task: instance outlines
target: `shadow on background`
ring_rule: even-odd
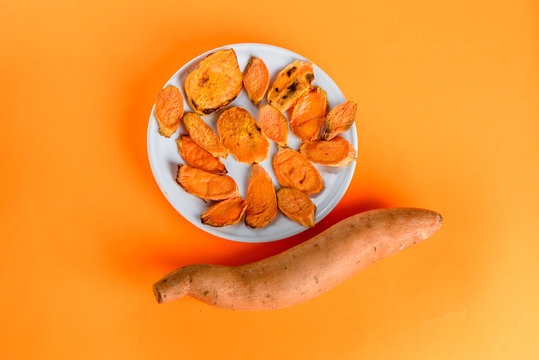
[[[301,233],[291,237],[277,241],[264,243],[242,243],[226,240],[207,234],[200,230],[201,234],[209,239],[207,243],[199,243],[204,239],[196,239],[197,246],[193,246],[192,240],[178,242],[156,243],[148,240],[143,242],[143,246],[131,249],[126,253],[112,255],[116,258],[115,264],[120,267],[121,274],[129,276],[129,281],[134,281],[150,274],[163,274],[182,266],[194,263],[210,263],[224,265],[238,265],[255,261],[277,254],[303,242],[317,235],[340,221],[358,213],[378,208],[391,206],[386,200],[375,198],[367,198],[352,204],[343,204],[337,207],[314,227],[306,230]],[[212,251],[212,243],[221,251]]]

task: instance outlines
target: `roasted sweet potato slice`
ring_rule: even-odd
[[[325,120],[321,136],[321,140],[330,140],[340,133],[346,132],[350,129],[353,124],[355,120],[357,109],[357,103],[353,101],[348,101],[344,103],[337,106],[328,113]]]
[[[270,105],[265,105],[260,108],[259,113],[259,123],[262,130],[266,137],[274,141],[278,144],[282,146],[287,146],[288,130],[288,122],[285,116],[281,112]]]
[[[239,162],[251,163],[264,161],[267,157],[269,146],[269,142],[263,134],[256,120],[250,115],[248,111],[240,107],[234,107],[224,111],[219,117],[217,121],[218,132],[225,147]]]
[[[252,167],[251,174],[248,185],[246,198],[247,202],[247,207],[245,215],[245,224],[253,228],[260,228],[268,224],[276,214],[277,210],[277,206],[275,190],[271,178],[261,165],[255,163]]]
[[[352,145],[348,141],[341,137],[336,137],[330,140],[317,140],[311,143],[303,143],[300,148],[300,153],[304,155],[311,162],[323,165],[335,167],[339,167],[348,165],[352,161],[356,159],[356,151]]]
[[[201,221],[203,224],[215,227],[221,227],[235,224],[240,221],[247,207],[247,201],[240,198],[232,198],[216,203],[205,211],[201,216]]]
[[[277,200],[279,209],[291,220],[305,227],[313,227],[315,224],[315,217],[316,207],[306,194],[294,188],[289,188],[285,187],[278,190],[277,193]]]
[[[169,137],[177,130],[184,111],[184,102],[183,97],[179,89],[174,86],[166,86],[157,94],[155,104],[155,114],[159,128],[159,132],[162,136]]]
[[[272,163],[275,175],[282,187],[293,187],[307,194],[312,194],[320,192],[324,186],[320,175],[316,168],[301,154],[289,148],[281,148],[276,156],[274,156]]]
[[[256,107],[258,105],[265,95],[269,85],[269,72],[265,64],[262,59],[255,57],[251,57],[243,73],[243,86],[249,98]]]
[[[181,135],[176,141],[179,153],[187,164],[198,169],[217,174],[226,174],[227,171],[224,165],[219,158],[214,156],[210,153],[201,147],[187,135]]]
[[[185,90],[188,103],[191,108],[197,113],[201,115],[207,115],[212,113],[234,100],[240,94],[242,87],[242,74],[238,64],[236,54],[233,49],[228,49],[224,50],[219,50],[206,56],[199,64],[187,77],[185,81]]]
[[[270,88],[267,97],[268,103],[283,113],[293,106],[299,97],[310,88],[310,85],[314,78],[313,65],[310,61],[296,60],[283,69],[278,75],[276,79]]]
[[[228,153],[222,144],[218,136],[212,128],[208,125],[196,114],[191,112],[186,112],[182,119],[182,123],[185,129],[193,140],[200,146],[214,156],[219,157],[227,158]]]
[[[178,171],[176,179],[177,183],[186,191],[203,199],[214,200],[218,201],[221,200],[240,197],[237,185],[231,176],[214,174],[186,165],[178,165]]]
[[[318,87],[311,89],[299,97],[294,107],[290,120],[291,129],[294,134],[304,142],[310,142],[316,139],[324,122],[328,109],[327,96],[325,91]]]

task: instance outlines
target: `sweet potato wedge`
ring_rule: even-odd
[[[287,146],[288,130],[288,122],[285,116],[277,109],[270,105],[265,105],[260,108],[259,113],[259,123],[261,128],[266,137],[274,141],[278,144],[282,146]]]
[[[255,57],[251,57],[243,73],[243,86],[249,98],[256,107],[258,105],[265,95],[269,85],[269,72],[265,64],[262,59]]]
[[[344,103],[337,106],[328,113],[325,120],[321,136],[321,140],[330,140],[340,133],[346,132],[350,129],[354,122],[356,117],[357,107],[357,103],[353,101],[348,101]]]
[[[240,221],[247,207],[247,201],[240,198],[232,198],[216,203],[205,211],[201,216],[201,221],[203,224],[215,227],[221,227],[235,224]]]
[[[247,208],[245,214],[245,224],[250,227],[255,228],[260,228],[265,226],[273,219],[277,212],[277,205],[275,189],[272,182],[271,178],[261,165],[257,163],[252,165],[251,174],[248,185],[246,198],[247,202]]]
[[[250,164],[263,161],[267,158],[269,147],[269,142],[263,134],[256,120],[250,115],[248,111],[240,107],[233,107],[224,111],[219,117],[217,121],[217,129],[223,145],[239,162],[243,162]]]
[[[328,105],[326,92],[320,88],[316,87],[309,90],[299,97],[294,107],[290,120],[291,131],[304,142],[310,142],[316,139],[325,120],[328,109]]]
[[[214,156],[210,153],[201,147],[187,135],[181,135],[176,141],[179,152],[186,164],[201,170],[216,174],[226,174],[227,171],[224,165],[219,158]]]
[[[236,54],[233,49],[226,49],[224,50],[219,50],[206,56],[198,65],[187,77],[185,81],[185,90],[188,104],[198,115],[207,115],[212,113],[227,105],[237,97],[241,91],[242,87],[242,74],[238,64]]]
[[[282,187],[293,187],[303,192],[308,195],[320,192],[324,187],[321,176],[315,167],[300,153],[289,148],[280,148],[278,154],[274,156],[272,163],[276,177]]]
[[[314,78],[313,65],[310,61],[296,60],[283,69],[277,76],[269,90],[267,96],[268,103],[283,113],[293,106],[299,97],[310,88],[310,85]]]
[[[277,191],[277,201],[279,209],[291,220],[305,227],[313,227],[315,224],[315,217],[316,207],[306,194],[294,188],[282,188]]]
[[[436,212],[424,209],[402,208],[372,210],[351,216],[310,239],[279,254],[254,262],[237,266],[228,266],[204,264],[193,264],[182,267],[167,274],[153,285],[153,291],[158,303],[166,303],[189,295],[207,304],[221,308],[235,310],[269,310],[287,307],[307,301],[328,291],[377,261],[386,258],[428,238],[441,228],[443,217]]]
[[[177,183],[187,192],[203,199],[213,200],[218,201],[227,199],[240,197],[237,185],[232,177],[225,175],[214,174],[186,165],[178,165],[178,170],[176,178]]]
[[[174,86],[167,86],[158,92],[156,97],[155,106],[155,115],[158,123],[160,136],[170,137],[177,129],[184,112],[184,99],[179,89]]]
[[[341,137],[335,137],[330,140],[317,140],[310,143],[303,143],[300,148],[300,153],[304,155],[311,162],[323,165],[335,167],[347,166],[351,161],[356,160],[356,151],[350,143]]]
[[[200,146],[214,156],[219,157],[227,158],[228,154],[220,139],[213,129],[208,125],[196,114],[191,112],[188,112],[183,115],[182,122],[183,126],[193,140]]]

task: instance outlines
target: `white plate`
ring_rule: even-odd
[[[147,141],[149,161],[155,178],[162,192],[174,208],[191,223],[209,233],[227,239],[241,242],[258,243],[278,240],[300,233],[306,229],[290,220],[280,213],[265,227],[260,229],[251,229],[241,221],[236,225],[219,228],[212,227],[201,224],[200,216],[213,202],[205,203],[199,198],[184,191],[175,181],[178,163],[184,163],[177,149],[176,140],[180,133],[185,132],[181,126],[175,134],[168,138],[159,135],[153,108],[148,125]],[[193,59],[176,72],[166,84],[179,87],[185,100],[184,81],[187,76],[207,54],[220,49],[231,48],[235,50],[240,68],[243,71],[250,57],[257,56],[265,62],[270,73],[270,85],[280,70],[293,61],[306,58],[285,49],[264,44],[244,43],[225,46],[209,51]],[[310,197],[317,207],[316,222],[324,218],[339,202],[349,185],[355,169],[354,161],[348,167],[337,168],[315,165],[322,177],[325,187],[323,191]],[[347,100],[334,81],[315,64],[313,85],[319,86],[326,91],[330,109]],[[227,159],[223,160],[229,175],[233,177],[238,185],[241,195],[245,198],[251,166],[237,161],[231,154]],[[227,107],[238,106],[247,109],[254,118],[258,120],[258,109],[249,100],[246,94],[243,90],[238,97]],[[270,175],[277,190],[280,185],[275,177],[270,161],[277,152],[276,144],[270,140],[269,156],[261,164]],[[357,136],[355,123],[351,130],[341,135],[357,149]],[[216,121],[222,110],[202,118],[216,130]],[[290,132],[287,144],[294,149],[299,149],[300,141]],[[185,111],[191,111],[186,101],[184,102]]]

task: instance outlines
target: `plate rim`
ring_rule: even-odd
[[[155,108],[155,103],[154,101],[149,117],[146,140],[148,158],[153,176],[162,194],[164,195],[170,206],[186,220],[200,229],[210,234],[220,238],[232,241],[246,243],[264,243],[282,240],[301,233],[310,228],[305,227],[293,229],[285,233],[281,234],[276,238],[262,239],[253,232],[253,237],[257,238],[257,241],[250,241],[244,237],[234,236],[234,234],[222,234],[215,229],[192,221],[179,210],[174,205],[160,178],[160,174],[157,170],[157,165],[152,158],[152,153],[150,152],[152,135],[151,131],[152,127]],[[271,48],[288,54],[300,60],[306,60],[312,62],[316,69],[323,74],[334,83],[343,99],[347,99],[335,81],[322,69],[314,62],[290,50],[275,45],[259,43],[236,43],[218,47],[207,51],[193,58],[182,66],[168,79],[163,87],[165,87],[185,69],[191,66],[209,54],[219,50],[231,48],[250,48],[256,47]],[[315,226],[329,214],[339,203],[347,191],[354,176],[357,160],[345,167],[349,169],[340,189],[335,197],[337,200],[332,206],[331,210],[327,211],[324,215],[316,216]],[[358,136],[355,121],[350,131],[353,131],[351,144],[357,149],[358,145]]]

